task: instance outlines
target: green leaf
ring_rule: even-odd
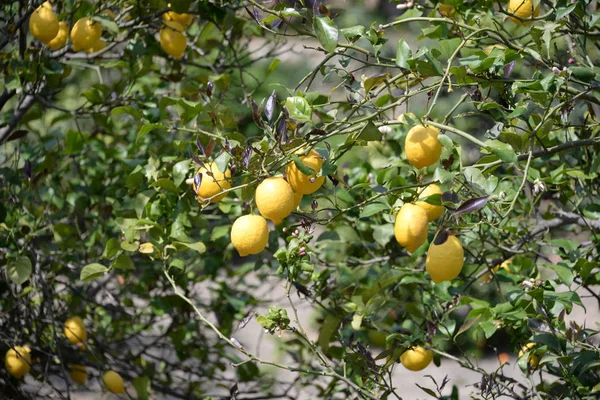
[[[229,153],[227,152],[222,152],[214,161],[219,171],[224,173],[227,169],[227,164],[228,164],[231,157]]]
[[[505,143],[498,140],[489,140],[485,142],[485,143],[490,151],[496,155],[501,160],[508,163],[514,163],[518,161],[517,155],[510,144]]]
[[[98,89],[94,88],[90,88],[82,93],[82,96],[86,98],[90,103],[95,104],[99,104],[104,102],[104,97],[100,91]]]
[[[139,192],[134,200],[134,209],[138,218],[142,218],[143,213],[146,205],[151,198],[155,193],[155,191],[153,190],[148,190],[140,192]]]
[[[468,183],[478,186],[481,191],[484,192],[487,186],[487,180],[483,175],[480,170],[474,167],[466,167],[463,171],[464,176]]]
[[[10,279],[17,285],[21,285],[26,282],[30,278],[32,271],[32,266],[31,262],[29,258],[25,256],[19,256],[14,259],[9,261],[7,265],[7,273]]]
[[[394,228],[393,224],[384,224],[382,225],[378,225],[373,228],[373,238],[379,245],[383,246],[387,245],[394,234]]]
[[[436,168],[435,172],[434,173],[433,180],[436,181],[441,182],[439,183],[444,184],[452,181],[454,178],[455,173],[454,173],[450,171],[446,170],[440,166],[440,167]]]
[[[202,254],[207,251],[206,250],[206,246],[204,243],[200,242],[190,243],[180,242],[176,242],[173,244],[177,245],[181,245],[193,250],[197,251],[198,253]]]
[[[268,76],[274,72],[276,70],[280,63],[280,60],[278,59],[274,59],[266,70],[266,76]]]
[[[577,6],[577,2],[566,7],[560,7],[556,9],[556,16],[555,21],[558,21],[564,18],[570,14]],[[551,24],[554,25],[556,24]]]
[[[378,86],[384,83],[389,77],[389,73],[383,73],[370,76],[362,75],[361,78],[361,84],[367,94],[373,89]]]
[[[132,383],[137,393],[137,397],[141,400],[148,400],[149,396],[150,379],[144,376],[134,377]]]
[[[451,39],[439,40],[439,45],[443,56],[447,59],[449,59],[459,46],[461,44],[462,40],[461,38],[453,38]]]
[[[83,148],[84,139],[80,132],[73,130],[69,130],[65,136],[65,153],[68,155],[72,155],[81,152]]]
[[[407,62],[412,56],[412,52],[409,46],[403,39],[399,39],[397,45],[395,62],[398,67],[406,69],[411,69]]]
[[[282,10],[281,9],[280,14],[281,16],[292,17],[298,17],[302,18],[303,16],[303,14],[299,11],[293,8],[286,8]]]
[[[569,286],[573,283],[574,275],[571,267],[563,262],[559,262],[556,264],[542,264],[546,267],[553,270],[557,275],[560,280],[566,285]]]
[[[170,0],[170,6],[173,11],[177,13],[185,13],[190,10],[191,0]]]
[[[173,167],[172,173],[173,177],[173,182],[177,188],[178,188],[185,179],[190,165],[190,160],[186,160],[176,163]]]
[[[143,124],[138,133],[136,141],[138,141],[152,131],[156,129],[162,129],[163,131],[167,127],[161,124]]]
[[[406,19],[419,17],[424,14],[423,13],[420,9],[418,9],[414,7],[407,10],[394,20],[398,21]]]
[[[572,76],[579,80],[584,82],[587,83],[591,82],[595,77],[596,75],[595,71],[591,68],[587,67],[576,67],[572,66],[568,68],[570,72],[571,72]]]
[[[329,17],[325,16],[315,16],[313,19],[313,27],[318,40],[325,50],[330,53],[334,52],[337,46],[339,33],[336,25]]]
[[[306,164],[304,164],[298,155],[292,153],[291,157],[295,164],[298,169],[303,174],[308,176],[312,176],[316,174],[317,172],[318,171],[314,171],[311,167]]]
[[[385,211],[389,211],[390,209],[389,205],[380,202],[377,202],[366,205],[361,212],[359,218],[367,218],[379,213],[385,210]]]
[[[126,241],[122,241],[121,244],[121,248],[126,251],[133,252],[137,251],[139,247],[139,241],[130,242]]]
[[[372,121],[368,121],[362,130],[358,133],[357,140],[370,141],[380,141],[382,138],[382,134],[379,130],[373,123]]]
[[[431,396],[437,399],[438,397],[434,391],[430,389],[420,385],[416,383],[414,384],[426,393]]]
[[[211,241],[214,241],[229,234],[229,232],[231,229],[231,225],[227,224],[223,225],[220,225],[213,228],[211,234]]]
[[[117,269],[130,270],[134,270],[135,266],[132,260],[129,256],[125,254],[120,254],[115,260],[112,265],[113,267]]]
[[[116,256],[116,255],[121,248],[120,244],[122,243],[116,238],[112,238],[108,240],[106,244],[103,252],[102,257],[106,259],[110,259]]]
[[[83,267],[80,274],[80,280],[87,282],[94,280],[105,274],[109,270],[104,265],[97,263],[92,263]]]
[[[177,194],[179,192],[178,191],[177,187],[173,181],[167,178],[161,178],[151,184],[150,187],[159,187],[166,190],[167,191]]]
[[[312,122],[312,108],[308,101],[304,98],[299,96],[291,96],[287,98],[284,106],[288,111],[290,117],[295,120],[302,122]]]
[[[355,26],[341,29],[340,31],[346,39],[350,42],[354,42],[363,37],[366,33],[365,27],[361,25],[360,25]]]
[[[100,15],[96,15],[91,17],[91,19],[98,22],[103,25],[104,28],[109,32],[114,35],[118,34],[119,33],[119,29],[117,24],[111,18],[104,16],[101,13]]]

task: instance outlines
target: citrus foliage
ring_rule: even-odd
[[[273,3],[253,1],[116,1],[4,1],[0,7],[0,145],[0,266],[0,347],[6,366],[0,372],[0,393],[9,398],[37,398],[68,394],[77,386],[146,398],[154,396],[195,399],[251,393],[278,398],[306,389],[320,398],[398,398],[403,392],[390,373],[399,367],[418,372],[430,364],[456,363],[481,375],[475,386],[459,387],[445,381],[421,389],[433,397],[592,398],[599,390],[598,323],[568,320],[587,295],[600,306],[600,214],[598,181],[600,140],[599,14],[595,2],[554,0],[411,2],[397,4],[395,15],[355,18],[347,5],[335,11],[336,4]],[[258,356],[243,339],[245,326],[252,323],[277,336],[288,359],[279,362],[273,354]],[[477,366],[476,353],[491,355],[500,351],[516,354],[523,376],[541,376],[542,381],[506,377],[502,366],[489,372]],[[277,304],[263,289],[272,281],[285,288],[286,302]],[[310,308],[314,325],[302,326],[297,309],[300,303]],[[283,391],[277,369],[289,370],[297,378]]]

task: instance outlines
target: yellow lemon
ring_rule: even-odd
[[[447,240],[440,245],[436,245],[435,242],[430,245],[426,259],[426,269],[434,282],[438,283],[456,278],[461,272],[464,262],[464,251],[460,241],[453,235],[448,235]]]
[[[84,365],[76,364],[72,364],[69,370],[69,374],[72,380],[80,385],[82,385],[86,382],[88,374]]]
[[[508,10],[507,10],[509,14],[513,14],[518,17],[522,19],[529,19],[533,17],[538,17],[540,10],[539,4],[534,10],[534,5],[533,0],[509,0]],[[513,22],[519,25],[528,25],[532,23],[532,21],[524,21],[514,17],[509,17]]]
[[[427,214],[428,220],[433,221],[437,219],[441,216],[444,211],[444,207],[427,203],[423,201],[417,201],[415,204],[423,208]],[[437,194],[442,194],[443,192],[438,185],[434,184],[430,184],[420,193],[419,198],[425,198],[432,195]]]
[[[180,23],[171,21],[164,26],[160,31],[159,36],[161,46],[166,53],[177,59],[181,59],[187,46],[187,38],[179,31],[183,31],[183,27]]]
[[[51,40],[46,45],[53,50],[57,50],[61,48],[66,44],[68,36],[69,30],[69,25],[66,23],[61,21],[59,24],[59,29],[57,35]]]
[[[512,257],[503,262],[502,264],[496,265],[496,266],[492,268],[492,270],[485,275],[482,278],[484,282],[490,282],[497,271],[501,268],[502,268],[511,273],[510,265],[512,261]]]
[[[91,54],[101,50],[105,48],[106,46],[106,42],[105,40],[101,38],[91,47],[86,49],[85,50],[87,54]]]
[[[78,20],[73,27],[71,31],[71,39],[73,43],[73,49],[84,50],[94,46],[100,38],[102,33],[102,25],[98,22],[94,21],[87,17],[85,17]]]
[[[433,352],[424,348],[425,347],[418,346],[407,350],[400,356],[400,360],[404,367],[412,371],[419,371],[424,369],[430,364],[433,359]]]
[[[305,194],[311,194],[318,190],[323,185],[325,178],[324,176],[311,175],[311,176],[303,174],[297,167],[293,161],[288,164],[286,171],[286,175],[289,183],[296,193]],[[317,173],[320,171],[324,161],[320,154],[314,149],[307,154],[299,157],[301,161]]]
[[[298,208],[300,206],[303,196],[301,193],[294,192],[294,210]]]
[[[451,18],[455,15],[456,11],[456,9],[451,5],[445,4],[441,4],[441,2],[438,6],[438,9],[441,15],[445,17]]]
[[[31,15],[29,21],[29,27],[30,31],[35,38],[45,43],[49,42],[59,34],[59,22],[57,16],[53,11],[50,2],[46,1],[37,8]]]
[[[85,350],[85,346],[84,342],[87,341],[87,331],[85,327],[81,318],[77,316],[68,319],[65,323],[64,329],[64,333],[68,340],[73,344],[77,345],[83,350]]]
[[[399,244],[407,249],[411,253],[417,250],[427,239],[428,227],[428,219],[426,211],[422,208],[416,205],[407,203],[402,206],[397,215],[395,220],[394,229],[395,238]]]
[[[116,371],[108,370],[103,376],[103,382],[106,387],[110,392],[119,394],[120,393],[125,393],[124,382],[121,376]]]
[[[30,370],[31,362],[30,349],[25,346],[15,346],[8,350],[5,356],[5,365],[10,375],[18,379],[20,379],[26,375]]]
[[[168,11],[162,15],[163,21],[173,21],[177,22],[182,25],[182,30],[190,26],[193,20],[193,15],[186,13],[177,13],[173,11]],[[169,2],[168,6],[171,7],[171,5]]]
[[[538,366],[540,359],[537,355],[533,354],[529,354],[528,361],[529,367],[532,369],[536,369]],[[524,354],[525,353],[531,350],[536,344],[537,343],[530,342],[523,346],[519,352],[518,357],[519,358],[521,358]]]
[[[275,224],[279,224],[285,218],[295,209],[295,195],[290,185],[280,176],[267,178],[259,184],[255,193],[255,199],[257,207],[261,215],[266,218],[272,220]]]
[[[262,216],[256,215],[246,215],[238,218],[233,224],[231,230],[231,242],[238,252],[243,257],[249,255],[257,254],[264,250],[268,242],[268,235],[269,237],[267,221]]]
[[[220,193],[224,190],[232,188],[229,178],[231,177],[231,173],[228,168],[224,173],[220,171],[215,162],[210,163],[206,164],[206,168],[200,168],[197,172],[198,174],[202,174],[202,179],[199,190],[197,189],[195,183],[193,187],[199,201],[205,200],[211,198],[210,203],[216,203],[220,201],[225,197],[226,193]],[[211,176],[207,173],[209,172],[213,175]]]
[[[438,139],[439,131],[437,128],[430,126],[417,125],[410,129],[406,137],[405,144],[405,149],[408,160],[413,166],[420,169],[435,164],[440,158],[442,148]]]

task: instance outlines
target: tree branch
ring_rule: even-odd
[[[22,100],[14,111],[7,124],[1,127],[0,128],[0,144],[1,144],[8,140],[11,134],[14,129],[18,124],[27,111],[35,104],[35,94],[26,94]]]

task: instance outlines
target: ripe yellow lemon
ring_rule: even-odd
[[[243,257],[249,255],[257,254],[264,250],[268,242],[268,226],[266,221],[262,216],[256,215],[245,215],[238,218],[233,224],[231,230],[231,242],[238,252]]]
[[[163,21],[173,21],[177,22],[182,25],[182,30],[188,27],[192,24],[193,19],[193,15],[186,13],[177,13],[173,11],[168,11],[162,15]],[[168,6],[171,7],[171,5],[169,2]]]
[[[72,364],[69,370],[69,374],[72,380],[80,385],[82,385],[86,382],[88,374],[84,365],[76,364]]]
[[[296,193],[305,194],[310,194],[316,192],[323,184],[326,177],[314,175],[309,176],[304,174],[297,168],[296,164],[292,161],[288,165],[286,169],[286,174],[288,182]],[[314,149],[307,154],[299,157],[301,161],[317,173],[320,171],[324,161],[320,154]]]
[[[445,17],[451,18],[455,15],[456,11],[456,10],[452,5],[444,4],[440,3],[438,6],[438,9],[441,15]]]
[[[430,126],[417,125],[410,129],[406,137],[405,144],[405,149],[408,160],[413,166],[420,169],[435,164],[440,158],[442,148],[438,139],[439,131],[436,127]]]
[[[69,318],[66,322],[65,320],[64,333],[65,335],[70,342],[78,346],[83,350],[85,350],[85,346],[84,342],[87,341],[87,331],[85,327],[81,318],[77,316]]]
[[[533,0],[509,0],[508,10],[507,10],[509,14],[513,14],[518,17],[522,19],[527,19],[538,16],[540,11],[540,6],[538,5],[534,10],[534,4]],[[510,18],[513,22],[519,25],[528,25],[532,23],[532,21],[524,21],[517,19],[519,18],[511,17]]]
[[[406,351],[400,356],[400,360],[403,365],[408,369],[412,371],[419,371],[424,369],[430,364],[433,359],[433,352],[424,348],[420,346],[417,346],[413,348]]]
[[[102,32],[102,25],[98,22],[94,21],[87,17],[85,17],[78,20],[73,27],[71,31],[71,39],[73,43],[73,49],[84,50],[91,48],[97,43],[101,36]]]
[[[55,38],[59,31],[59,22],[57,16],[53,11],[50,2],[46,1],[37,8],[31,15],[29,21],[29,29],[33,36],[44,43],[48,43],[54,38]]]
[[[453,235],[448,235],[447,240],[439,246],[432,242],[429,248],[426,259],[426,269],[434,282],[438,283],[456,278],[461,272],[464,262],[464,251],[460,241]]]
[[[57,35],[51,40],[46,45],[53,50],[57,50],[61,48],[66,44],[68,36],[69,30],[69,25],[66,23],[61,21],[59,24],[59,29]]]
[[[109,391],[113,393],[125,393],[124,382],[121,376],[116,371],[108,370],[103,376],[103,380],[104,384]]]
[[[407,249],[411,253],[417,250],[427,239],[428,227],[428,219],[426,211],[422,208],[416,205],[407,203],[402,206],[397,215],[395,220],[394,229],[395,238],[399,244]]]
[[[255,193],[255,199],[257,207],[261,215],[266,218],[272,220],[275,224],[279,224],[285,218],[295,209],[295,194],[288,182],[284,180],[281,176],[267,178],[259,184]]]
[[[101,50],[105,48],[106,46],[106,42],[105,40],[101,38],[91,47],[86,49],[85,50],[87,54],[91,54]]]
[[[181,59],[187,46],[187,38],[180,31],[185,30],[179,22],[169,21],[160,31],[159,37],[161,46],[166,53],[177,59]]]
[[[529,367],[532,369],[536,369],[538,366],[540,360],[538,356],[534,354],[529,354],[528,361]],[[537,343],[530,342],[523,346],[519,352],[518,357],[519,358],[521,358],[524,354],[525,353],[531,350],[536,344]]]
[[[415,204],[423,208],[427,214],[428,220],[433,221],[437,219],[441,216],[444,211],[444,207],[427,203],[423,201],[417,201]],[[425,198],[432,195],[437,194],[441,194],[443,193],[439,186],[435,184],[430,184],[420,193],[419,198]]]
[[[199,201],[205,200],[211,198],[210,203],[216,203],[220,201],[225,197],[227,193],[218,194],[231,187],[230,177],[231,179],[231,173],[228,168],[224,173],[220,171],[215,161],[210,163],[206,164],[206,168],[200,168],[197,172],[198,174],[202,174],[202,180],[198,191],[194,183],[193,187]],[[209,172],[213,175],[211,176],[207,173]]]
[[[30,349],[25,346],[15,346],[8,350],[5,356],[5,365],[10,375],[18,379],[20,379],[26,375],[30,370],[31,362]]]
[[[298,208],[300,206],[303,196],[301,193],[294,192],[294,210]]]
[[[512,261],[512,257],[503,262],[502,264],[496,265],[496,266],[492,268],[492,270],[485,275],[482,278],[484,282],[490,282],[493,278],[496,272],[501,268],[502,268],[511,273],[510,265]]]

